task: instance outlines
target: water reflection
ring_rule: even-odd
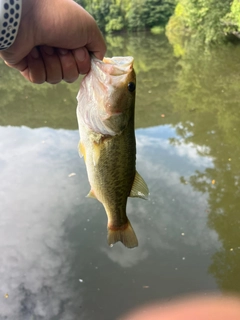
[[[240,292],[240,279],[237,271],[240,260],[240,229],[239,210],[240,204],[239,175],[240,169],[239,162],[240,154],[239,133],[240,127],[239,94],[240,74],[236,67],[239,61],[240,47],[232,45],[219,48],[214,48],[210,51],[203,51],[196,45],[190,43],[178,63],[179,67],[179,72],[176,78],[177,87],[171,98],[175,112],[181,111],[181,126],[177,126],[177,133],[182,137],[176,141],[172,141],[173,145],[180,144],[182,140],[184,144],[196,144],[204,149],[201,155],[213,158],[213,166],[197,171],[189,177],[182,177],[182,182],[188,181],[195,190],[207,194],[209,210],[208,223],[209,227],[216,231],[222,244],[222,248],[213,255],[211,264],[208,271],[214,275],[220,288],[225,291]]]
[[[147,182],[151,193],[149,202],[129,198],[127,212],[139,239],[139,247],[133,250],[126,250],[120,243],[109,249],[106,242],[106,216],[102,205],[96,201],[84,198],[89,190],[85,167],[77,152],[78,136],[75,112],[79,83],[36,86],[30,84],[0,62],[0,235],[0,296],[0,319],[75,319],[112,319],[138,304],[160,298],[171,298],[176,295],[190,292],[215,290],[240,292],[238,267],[240,262],[239,184],[240,132],[238,104],[240,77],[237,67],[240,47],[227,47],[206,52],[188,44],[181,59],[173,57],[173,50],[164,37],[144,36],[118,38],[118,47],[112,46],[110,37],[108,55],[134,55],[138,81],[136,110],[137,162],[138,170]]]
[[[56,130],[47,128],[35,129],[12,127],[0,127],[1,180],[0,193],[0,230],[2,297],[8,292],[9,298],[0,300],[1,316],[9,319],[54,318],[75,319],[78,314],[84,319],[102,311],[101,319],[112,319],[126,309],[136,303],[156,297],[164,297],[184,291],[206,290],[215,287],[214,281],[205,275],[211,256],[219,246],[216,232],[206,229],[207,217],[207,197],[193,190],[190,185],[183,189],[180,180],[181,175],[193,172],[196,166],[205,168],[208,164],[204,158],[199,157],[192,146],[182,153],[168,142],[168,137],[174,134],[173,128],[166,126],[137,131],[138,169],[142,172],[152,191],[150,201],[141,201],[130,199],[127,210],[141,245],[135,250],[126,250],[120,243],[111,248],[106,245],[106,216],[101,204],[96,201],[85,198],[89,188],[84,165],[76,151],[78,131]],[[140,292],[136,294],[136,300],[109,311],[109,304],[117,303],[114,296],[108,297],[116,285],[120,296],[138,288]],[[146,298],[144,286],[151,288]],[[202,278],[208,279],[207,285],[202,284]],[[109,283],[109,278],[114,279],[113,283]]]
[[[0,222],[1,280],[0,319],[17,319],[54,319],[55,315],[65,319],[75,319],[75,315],[82,302],[82,289],[77,280],[72,277],[70,260],[74,252],[65,238],[64,220],[72,214],[68,207],[80,206],[82,198],[81,189],[77,190],[75,180],[67,177],[71,171],[79,172],[79,166],[74,168],[70,160],[76,156],[74,151],[75,133],[68,131],[56,132],[51,129],[43,129],[33,130],[26,128],[0,127],[1,140],[0,145],[1,162],[0,173],[1,178],[0,195]],[[8,299],[3,299],[5,293],[9,295]]]
[[[0,111],[0,125],[10,125],[19,126],[24,125],[33,128],[46,126],[54,128],[77,129],[77,123],[75,114],[76,102],[76,96],[79,89],[79,84],[80,80],[73,84],[62,83],[55,85],[44,84],[40,86],[33,85],[21,78],[17,71],[7,68],[0,59],[0,94],[1,98]],[[162,113],[169,115],[172,111],[172,107],[169,103],[169,99],[168,95],[174,84],[175,66],[176,60],[172,54],[172,50],[165,37],[148,37],[148,41],[142,41],[144,35],[141,37],[128,37],[122,38],[121,47],[117,48],[111,45],[111,38],[107,37],[109,42],[107,56],[122,55],[131,55],[135,57],[134,65],[137,75],[137,97],[136,102],[138,110],[136,114],[136,127],[146,127],[158,125],[161,118]],[[150,55],[149,51],[149,47],[152,47]],[[116,41],[115,36],[112,42]]]

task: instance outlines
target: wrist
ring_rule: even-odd
[[[0,50],[4,50],[9,48],[14,42],[17,36],[18,31],[20,23],[22,10],[22,0],[0,0]]]

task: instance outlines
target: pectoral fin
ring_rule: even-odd
[[[93,160],[93,164],[95,167],[98,163],[100,157],[100,153],[101,149],[100,148],[100,144],[95,142],[93,144],[93,157],[92,162]]]
[[[146,200],[147,199],[148,199],[149,190],[147,186],[147,185],[143,179],[136,170],[135,178],[133,184],[132,189],[130,193],[130,197],[138,197]]]
[[[79,155],[82,159],[83,156],[85,160],[85,150],[84,146],[81,141],[80,141],[78,145],[78,149]]]

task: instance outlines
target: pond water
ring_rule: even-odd
[[[108,56],[119,55],[131,55],[135,57],[135,68],[137,75],[136,123],[137,157],[137,168],[150,188],[150,200],[128,199],[127,213],[139,240],[139,248],[127,249],[120,242],[112,247],[107,246],[107,218],[102,204],[85,196],[90,191],[83,159],[79,158],[77,147],[79,139],[75,109],[80,80],[73,84],[43,85],[33,85],[22,79],[20,75],[0,62],[0,307],[0,319],[15,320],[68,320],[83,319],[113,320],[135,307],[151,301],[174,298],[188,293],[229,292],[240,293],[240,141],[240,75],[239,64],[240,48],[232,45],[205,51],[195,46],[186,45],[184,55],[176,57],[176,46],[170,44],[165,36],[141,35],[108,37]]]

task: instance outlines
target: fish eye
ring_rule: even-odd
[[[136,87],[134,82],[129,82],[128,85],[128,89],[130,92],[134,92]]]

